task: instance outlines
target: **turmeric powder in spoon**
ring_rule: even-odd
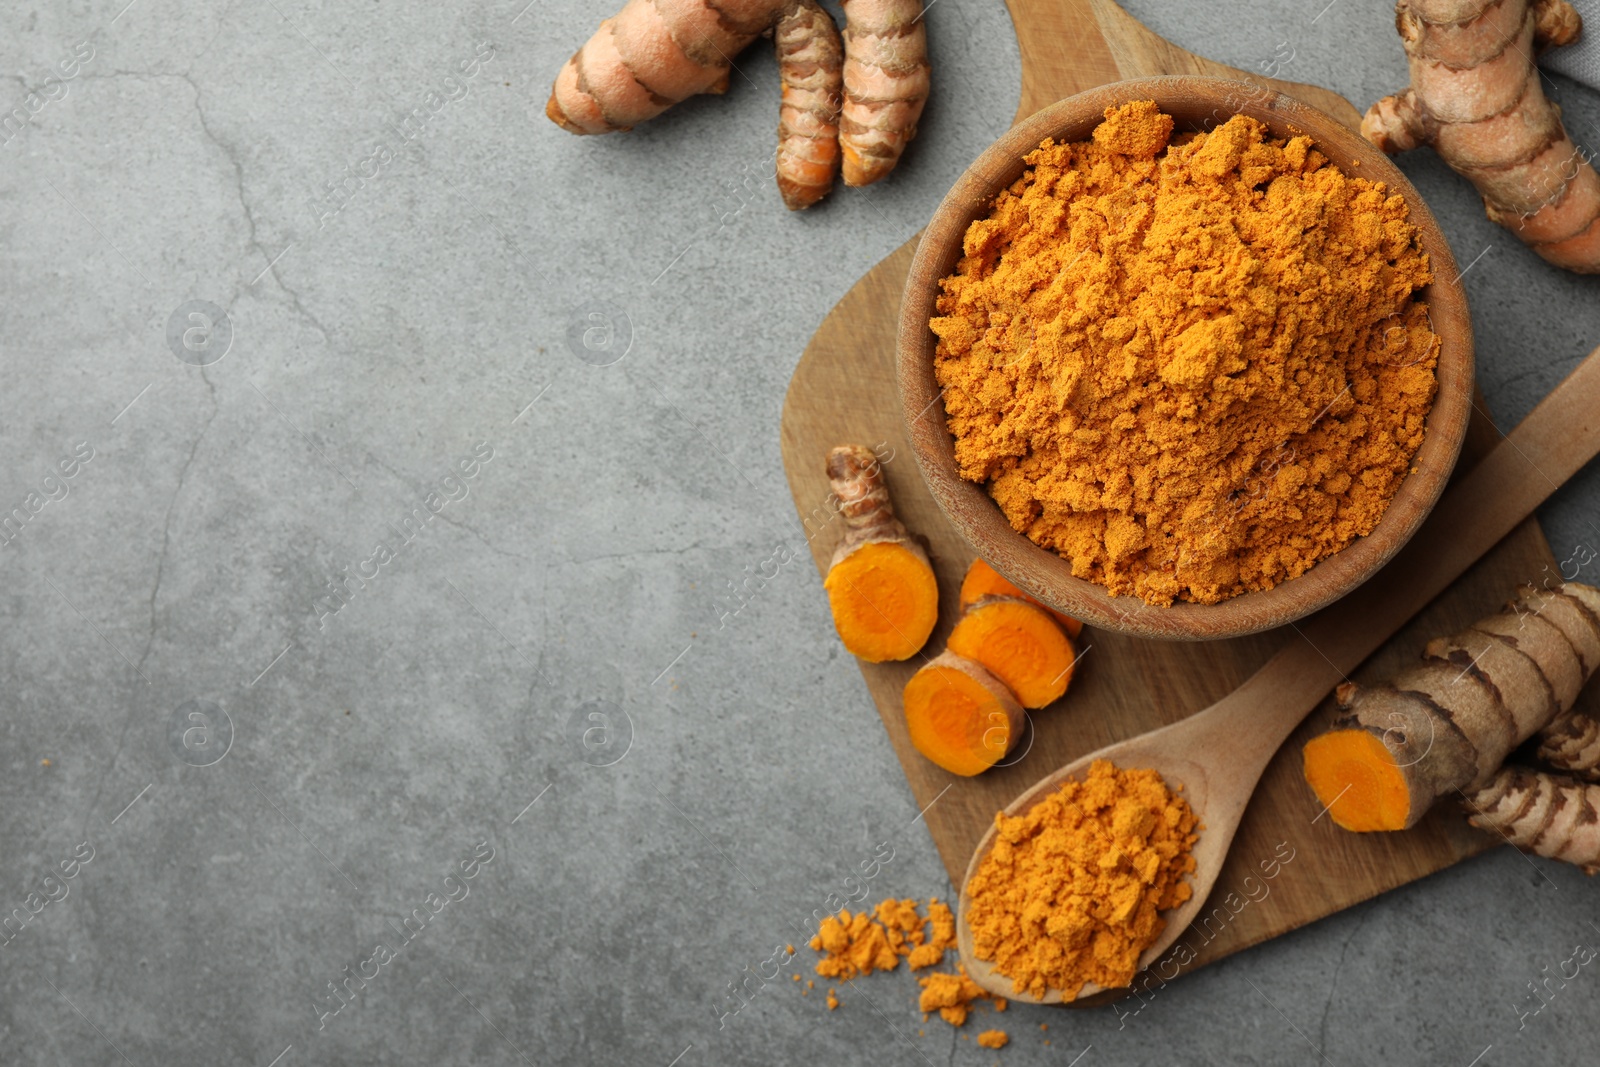
[[[1192,890],[1183,877],[1196,868],[1192,852],[1198,821],[1185,800],[1169,791],[1160,774],[1150,769],[1120,769],[1103,759],[1092,764],[1084,781],[1071,780],[1019,816],[996,815],[997,839],[966,886],[968,923],[976,956],[1012,980],[1015,991],[1039,997],[1054,989],[1072,1001],[1087,982],[1102,988],[1121,988],[1132,982],[1141,955],[1166,928],[1160,913],[1189,899]]]

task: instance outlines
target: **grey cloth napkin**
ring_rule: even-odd
[[[1582,16],[1584,23],[1583,33],[1575,44],[1549,51],[1539,61],[1548,69],[1566,75],[1594,89],[1600,90],[1600,0],[1569,0]]]

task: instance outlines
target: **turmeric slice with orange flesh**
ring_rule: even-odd
[[[858,445],[843,445],[830,450],[826,469],[846,527],[846,535],[836,550],[823,586],[828,592],[835,626],[846,649],[865,662],[904,661],[924,646],[937,621],[938,593],[936,580],[927,554],[894,515],[878,460],[870,450]]]
[[[1346,729],[1323,734],[1308,742],[1304,750],[1304,769],[1306,780],[1318,797],[1330,797],[1329,813],[1334,822],[1345,829],[1360,832],[1402,830],[1410,823],[1413,796],[1397,761],[1378,735],[1360,729]]]
[[[965,776],[979,775],[1003,758],[1021,736],[1025,713],[1005,685],[977,663],[946,651],[921,668],[907,683],[902,696],[910,740],[921,754],[950,773]]]
[[[1025,600],[1008,597],[988,597],[969,607],[951,633],[947,645],[950,651],[981,664],[1010,690],[1024,708],[1041,708],[1062,696],[1070,683],[1076,654],[1071,640],[1046,610]]]
[[[1081,621],[1052,609],[1022,591],[981,558],[975,558],[963,580],[959,595],[960,607],[964,610],[984,597],[993,596],[1005,596],[1025,600],[1049,611],[1070,637],[1075,639],[1080,635],[1083,625]]]

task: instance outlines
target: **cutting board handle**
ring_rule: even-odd
[[[1269,77],[1210,61],[1170,42],[1145,27],[1111,0],[1006,0],[1018,37],[1022,64],[1021,95],[1015,120],[1021,120],[1052,102],[1118,80],[1165,75],[1195,74],[1237,79],[1278,90],[1319,108],[1352,128],[1359,128],[1360,112],[1342,96],[1321,87]],[[1293,66],[1293,50],[1287,56],[1277,53],[1259,60],[1276,71]]]

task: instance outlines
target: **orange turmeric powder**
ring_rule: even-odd
[[[926,918],[918,914],[916,900],[885,899],[872,911],[851,912],[847,909],[823,918],[809,946],[823,955],[815,967],[817,975],[847,981],[879,971],[896,969],[901,958],[907,958],[912,970],[940,963],[946,950],[956,944],[955,917],[949,906],[936,898],[928,901]]]
[[[997,839],[967,885],[974,954],[1011,979],[1015,990],[1038,996],[1053,988],[1072,1001],[1088,981],[1104,988],[1126,987],[1135,975],[1139,957],[1166,927],[1159,913],[1188,900],[1193,892],[1183,876],[1196,869],[1192,851],[1197,821],[1187,802],[1170,792],[1158,773],[1147,769],[1119,769],[1103,759],[1093,763],[1083,781],[1069,781],[1020,816],[996,815]]]
[[[1380,183],[1344,175],[1303,136],[1277,141],[1257,120],[1237,115],[1210,133],[1172,135],[1173,121],[1149,101],[1113,107],[1088,143],[1041,142],[1023,176],[997,197],[990,216],[971,223],[955,273],[944,279],[930,327],[938,339],[935,361],[961,476],[984,484],[1016,530],[1069,559],[1076,575],[1157,605],[1183,599],[1210,604],[1290,579],[1374,529],[1411,465],[1434,397],[1438,342],[1417,292],[1433,277],[1404,200]]]
[[[956,917],[949,905],[936,898],[928,900],[925,917],[918,913],[916,900],[890,898],[879,903],[871,912],[842,910],[823,919],[809,945],[822,955],[814,968],[818,975],[846,982],[880,971],[895,970],[903,957],[913,971],[941,964],[947,951],[957,948]],[[926,1016],[937,1012],[943,1020],[958,1028],[966,1023],[973,1003],[980,999],[991,1000],[995,1011],[1005,1011],[1008,1002],[982,989],[958,966],[956,973],[934,972],[918,979],[920,985],[919,1008]],[[830,988],[827,1002],[831,1011],[842,1003]]]
[[[1007,1005],[1006,999],[997,997],[976,984],[967,974],[964,968],[959,968],[957,973],[934,973],[919,979],[922,990],[917,1007],[927,1016],[937,1012],[944,1021],[955,1027],[964,1026],[969,1016],[972,1004],[981,999],[993,1000],[996,1011],[1003,1011]]]

